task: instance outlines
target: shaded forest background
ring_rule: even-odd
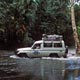
[[[71,21],[70,8],[71,6],[69,0],[0,0],[0,45],[4,47],[5,48],[10,48],[20,47],[31,46],[34,41],[39,40],[42,38],[42,34],[56,34],[63,35],[63,39],[64,39],[66,45],[71,46],[75,45],[74,44],[73,32],[72,30]],[[80,13],[80,5],[77,4],[73,7],[75,7],[75,11],[76,23],[78,31],[79,36],[80,34],[80,17],[79,19]]]

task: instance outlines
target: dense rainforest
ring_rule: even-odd
[[[56,34],[63,35],[63,39],[64,39],[66,45],[71,46],[75,45],[74,44],[73,32],[72,29],[71,22],[70,7],[73,5],[70,5],[70,1],[68,0],[0,0],[0,44],[4,45],[4,47],[8,46],[10,48],[16,46],[22,47],[23,46],[29,46],[36,40],[42,39],[41,38],[43,33],[44,34]],[[79,36],[80,34],[80,17],[79,19],[80,11],[80,6],[79,4],[75,4],[74,9],[75,7],[75,13],[76,23],[78,31]]]

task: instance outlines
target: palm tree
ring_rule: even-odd
[[[77,32],[76,24],[75,19],[74,6],[74,0],[71,0],[71,18],[72,24],[73,34],[75,42],[76,53],[78,53],[76,54],[80,53],[80,49],[79,51],[80,45]]]

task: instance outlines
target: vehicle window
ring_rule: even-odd
[[[44,43],[44,47],[52,47],[52,43]]]
[[[35,44],[33,47],[33,49],[40,49],[41,48],[41,44]]]
[[[59,48],[57,47],[62,47],[62,44],[60,43],[54,43],[54,47]]]

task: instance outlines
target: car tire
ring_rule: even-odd
[[[51,57],[59,58],[58,54],[56,53],[52,53],[48,56]]]
[[[67,58],[67,55],[63,55],[64,58]]]
[[[17,55],[20,57],[26,57],[24,58],[28,57],[26,53],[21,53]]]

